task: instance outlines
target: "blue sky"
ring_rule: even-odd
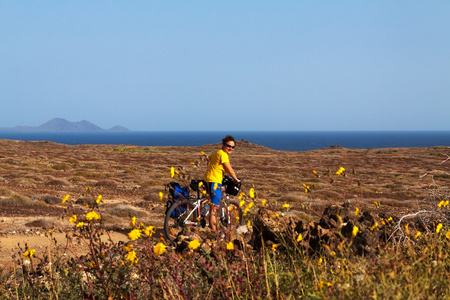
[[[0,99],[2,104],[0,127],[12,127],[18,125],[37,126],[55,117],[76,121],[87,120],[105,129],[120,124],[132,130],[146,131],[159,130],[221,130],[450,130],[450,1],[161,1],[12,1],[0,0]]]

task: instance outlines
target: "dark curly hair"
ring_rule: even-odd
[[[222,139],[223,146],[224,144],[225,146],[228,142],[233,141],[236,145],[236,142],[234,138],[235,137],[233,137],[230,135],[226,135],[226,137]]]

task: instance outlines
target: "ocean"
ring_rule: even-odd
[[[48,141],[70,145],[91,144],[129,145],[146,146],[198,146],[217,143],[227,134],[233,135],[237,141],[243,140],[277,150],[290,151],[305,151],[319,149],[332,146],[341,146],[347,148],[362,149],[400,147],[417,147],[450,146],[450,131],[263,131],[209,132],[200,132],[196,131],[188,132],[171,132],[156,131],[150,132],[136,131],[115,133],[110,132],[100,133],[58,133],[40,132],[34,133],[0,132],[0,139],[6,139],[26,141]]]

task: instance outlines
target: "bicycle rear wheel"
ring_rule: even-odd
[[[172,205],[167,212],[165,217],[164,224],[164,235],[167,240],[171,242],[174,242],[180,232],[184,230],[186,227],[193,226],[191,227],[197,226],[197,213],[192,203],[185,201],[187,202],[180,202]]]

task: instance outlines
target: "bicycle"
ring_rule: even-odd
[[[168,241],[173,242],[177,239],[178,235],[184,230],[186,235],[191,230],[197,228],[204,228],[208,226],[209,212],[208,198],[201,193],[199,186],[207,184],[202,180],[191,180],[190,188],[197,192],[197,197],[192,196],[186,197],[179,202],[172,204],[165,215],[164,226],[164,236]],[[242,211],[238,203],[232,200],[229,200],[229,195],[223,185],[222,190],[225,196],[222,200],[218,210],[218,216],[217,220],[218,224],[218,231],[221,230],[233,228],[238,228],[243,222]],[[235,186],[233,190],[237,190]]]

